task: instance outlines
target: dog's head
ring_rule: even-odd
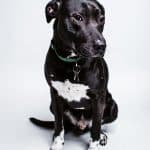
[[[105,12],[103,6],[100,4],[95,0],[52,0],[47,4],[46,9],[46,18],[48,23],[54,18],[56,18],[55,25],[55,29],[57,33],[61,39],[63,41],[71,44],[71,48],[79,55],[86,57],[90,57],[99,54],[100,56],[104,56],[105,49],[106,47],[106,43],[102,33],[103,31],[105,20]]]

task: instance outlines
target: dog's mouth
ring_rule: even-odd
[[[104,53],[100,52],[91,53],[88,51],[84,49],[75,49],[77,50],[73,50],[72,54],[68,57],[72,57],[70,56],[74,57],[87,58],[93,58],[100,57],[100,58],[104,57]]]

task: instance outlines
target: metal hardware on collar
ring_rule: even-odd
[[[73,68],[74,77],[74,81],[75,81],[79,82],[79,78],[80,68],[81,70],[80,65],[77,64],[77,61],[76,64]]]
[[[55,52],[55,53],[60,60],[68,63],[77,62],[81,59],[80,57],[76,58],[69,58],[67,57],[65,58],[59,55],[53,43],[51,46],[51,47]]]
[[[75,62],[76,63],[74,67],[73,66],[74,80],[75,81],[79,82],[79,78],[80,68],[81,70],[80,65],[77,64],[77,63],[80,59],[81,60],[82,57],[73,58],[72,56],[72,58],[68,57],[65,58],[59,55],[53,43],[51,43],[51,47],[54,51],[57,57],[62,61],[66,62],[67,63],[71,63]],[[92,56],[92,58],[101,58],[99,54],[95,54],[97,55]]]

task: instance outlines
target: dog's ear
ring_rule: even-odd
[[[56,18],[57,15],[60,7],[60,0],[51,0],[46,6],[45,10],[46,18],[46,19],[48,23],[54,18]]]
[[[101,14],[100,21],[101,32],[103,32],[104,28],[105,21],[105,17],[106,16],[102,15]]]
[[[100,4],[101,14],[101,15],[99,19],[100,19],[100,23],[101,31],[102,33],[104,29],[105,19],[105,10],[103,6],[101,5]]]

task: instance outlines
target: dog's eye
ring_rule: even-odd
[[[104,23],[105,19],[104,15],[101,15],[100,18],[100,22],[103,23]]]
[[[99,9],[95,9],[95,14],[96,16],[100,15],[100,10]]]
[[[82,16],[77,14],[73,14],[73,18],[78,21],[83,21],[83,17]]]

